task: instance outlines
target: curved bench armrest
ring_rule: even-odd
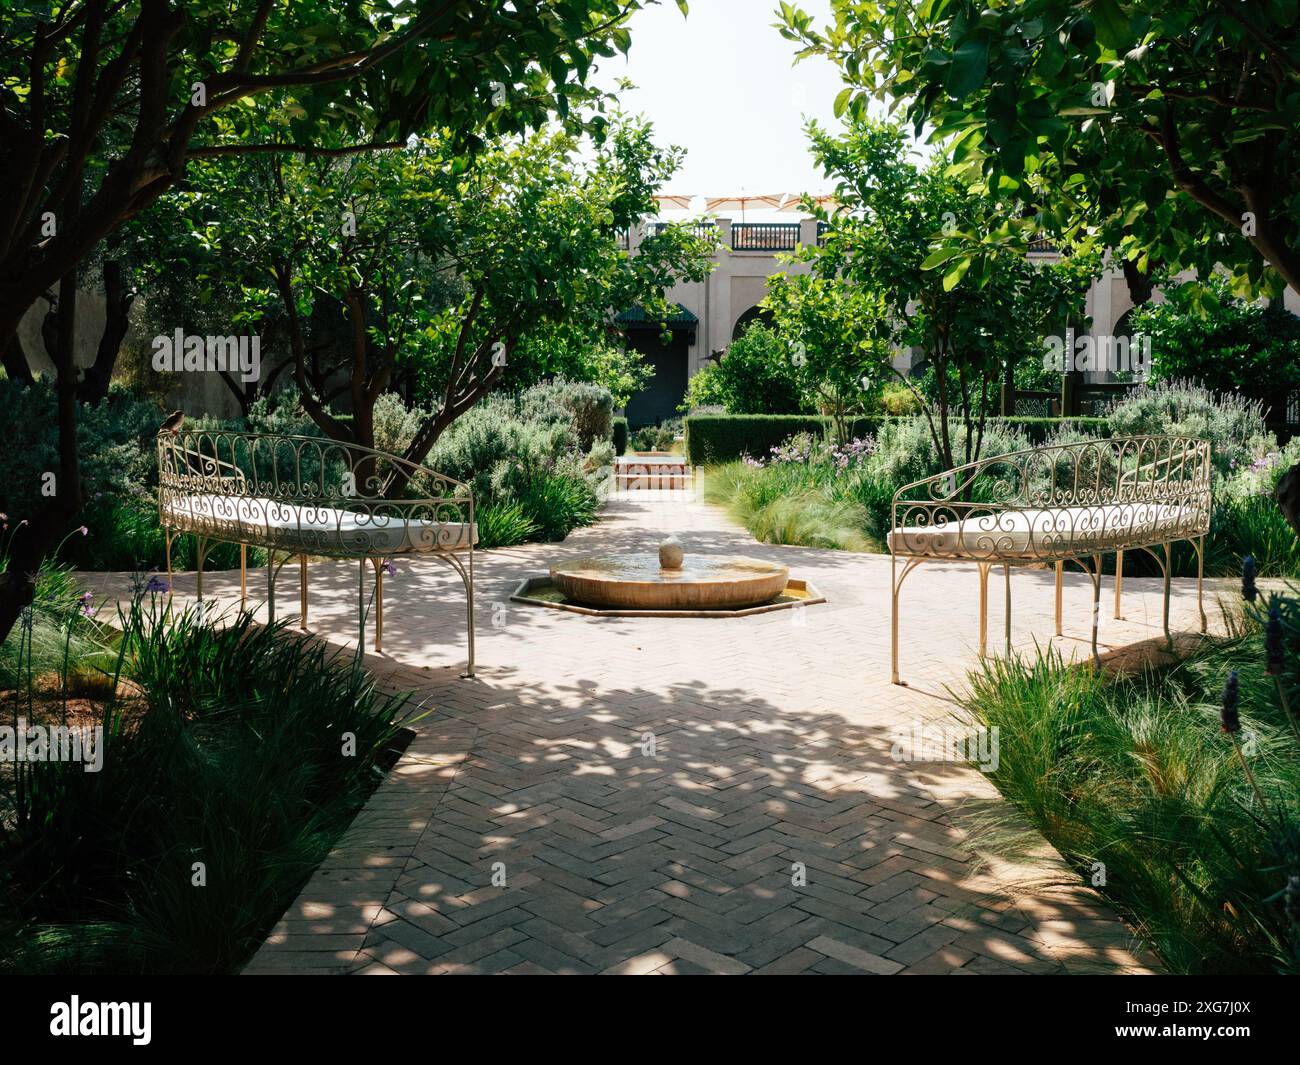
[[[319,437],[250,433],[221,429],[163,431],[157,435],[160,481],[164,488],[219,495],[251,495],[291,504],[309,504],[363,511],[368,505],[382,504],[389,513],[398,508],[464,503],[473,508],[473,494],[469,485],[423,465],[366,446]],[[405,494],[413,485],[419,495]]]
[[[1156,483],[1209,488],[1210,476],[1210,443],[1202,439],[1166,436],[1139,436],[1104,438],[1033,448],[986,457],[901,486],[894,494],[893,503],[937,504],[970,501],[968,495],[981,475],[1002,466],[1001,493],[988,500],[1014,509],[1042,505],[1043,500],[1033,496],[1032,474],[1051,474],[1050,501],[1054,506],[1119,501],[1120,487]],[[1103,476],[1109,463],[1114,471],[1113,489]],[[1074,476],[1062,479],[1057,472],[1058,463]]]
[[[989,456],[901,486],[892,496],[891,531],[947,525],[1024,511],[1066,512],[1074,508],[1095,509],[1126,505],[1155,505],[1187,513],[1187,528],[1208,525],[1210,497],[1210,443],[1188,437],[1150,436],[1103,438],[1054,445]]]

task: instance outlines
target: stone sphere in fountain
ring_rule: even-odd
[[[680,570],[683,564],[684,554],[682,545],[676,537],[671,535],[661,542],[658,549],[659,559],[661,569]]]

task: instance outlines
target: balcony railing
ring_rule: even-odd
[[[801,228],[799,223],[733,223],[731,228],[732,242],[732,249],[740,251],[794,251],[798,243]]]
[[[718,228],[715,222],[696,222],[689,225],[695,236],[708,240],[718,241]],[[651,232],[655,235],[663,233],[671,223],[657,222],[652,225]]]
[[[1030,253],[1050,254],[1059,252],[1057,247],[1050,239],[1044,236],[1030,240],[1028,248]]]

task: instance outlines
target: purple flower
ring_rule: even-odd
[[[156,575],[151,577],[144,587],[144,591],[150,593],[160,593],[169,591],[169,585],[166,578]]]
[[[381,566],[381,569],[385,575],[392,577],[397,575],[397,565],[390,559],[385,559]]]
[[[78,530],[83,537],[87,536],[89,531],[87,526],[83,525]]]
[[[89,592],[85,592],[79,599],[80,609],[83,614],[88,617],[94,614],[93,599],[93,595]]]
[[[1238,672],[1230,671],[1223,690],[1221,713],[1221,730],[1226,733],[1234,734],[1240,731],[1239,708],[1239,687]]]

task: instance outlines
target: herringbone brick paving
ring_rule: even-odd
[[[1122,924],[1045,844],[1021,863],[975,861],[964,831],[970,804],[998,800],[984,776],[965,764],[904,762],[890,756],[898,729],[950,720],[958,709],[946,692],[975,660],[977,581],[969,566],[923,567],[909,578],[904,617],[904,688],[888,684],[889,558],[758,544],[711,508],[673,493],[640,492],[608,504],[601,522],[558,545],[535,545],[478,554],[479,677],[463,680],[463,621],[450,574],[430,561],[405,562],[386,586],[386,653],[365,659],[387,689],[412,690],[429,710],[408,750],[250,963],[247,972],[358,973],[979,973],[1143,972],[1155,967]],[[649,549],[670,530],[691,550],[781,558],[828,596],[825,605],[740,619],[613,619],[570,615],[508,602],[517,581],[544,572],[550,559],[597,551]],[[314,565],[311,623],[317,632],[342,646],[355,639],[355,566]],[[1016,644],[1029,647],[1051,634],[1051,574],[1015,574]],[[1118,646],[1151,636],[1159,624],[1157,583],[1129,579],[1124,622],[1103,618],[1103,641]],[[1082,575],[1068,579],[1066,654],[1083,649],[1091,589]],[[1195,596],[1177,581],[1174,625],[1191,628]],[[228,602],[238,578],[211,574],[204,585]],[[994,596],[989,629],[1000,634],[1002,617]]]

